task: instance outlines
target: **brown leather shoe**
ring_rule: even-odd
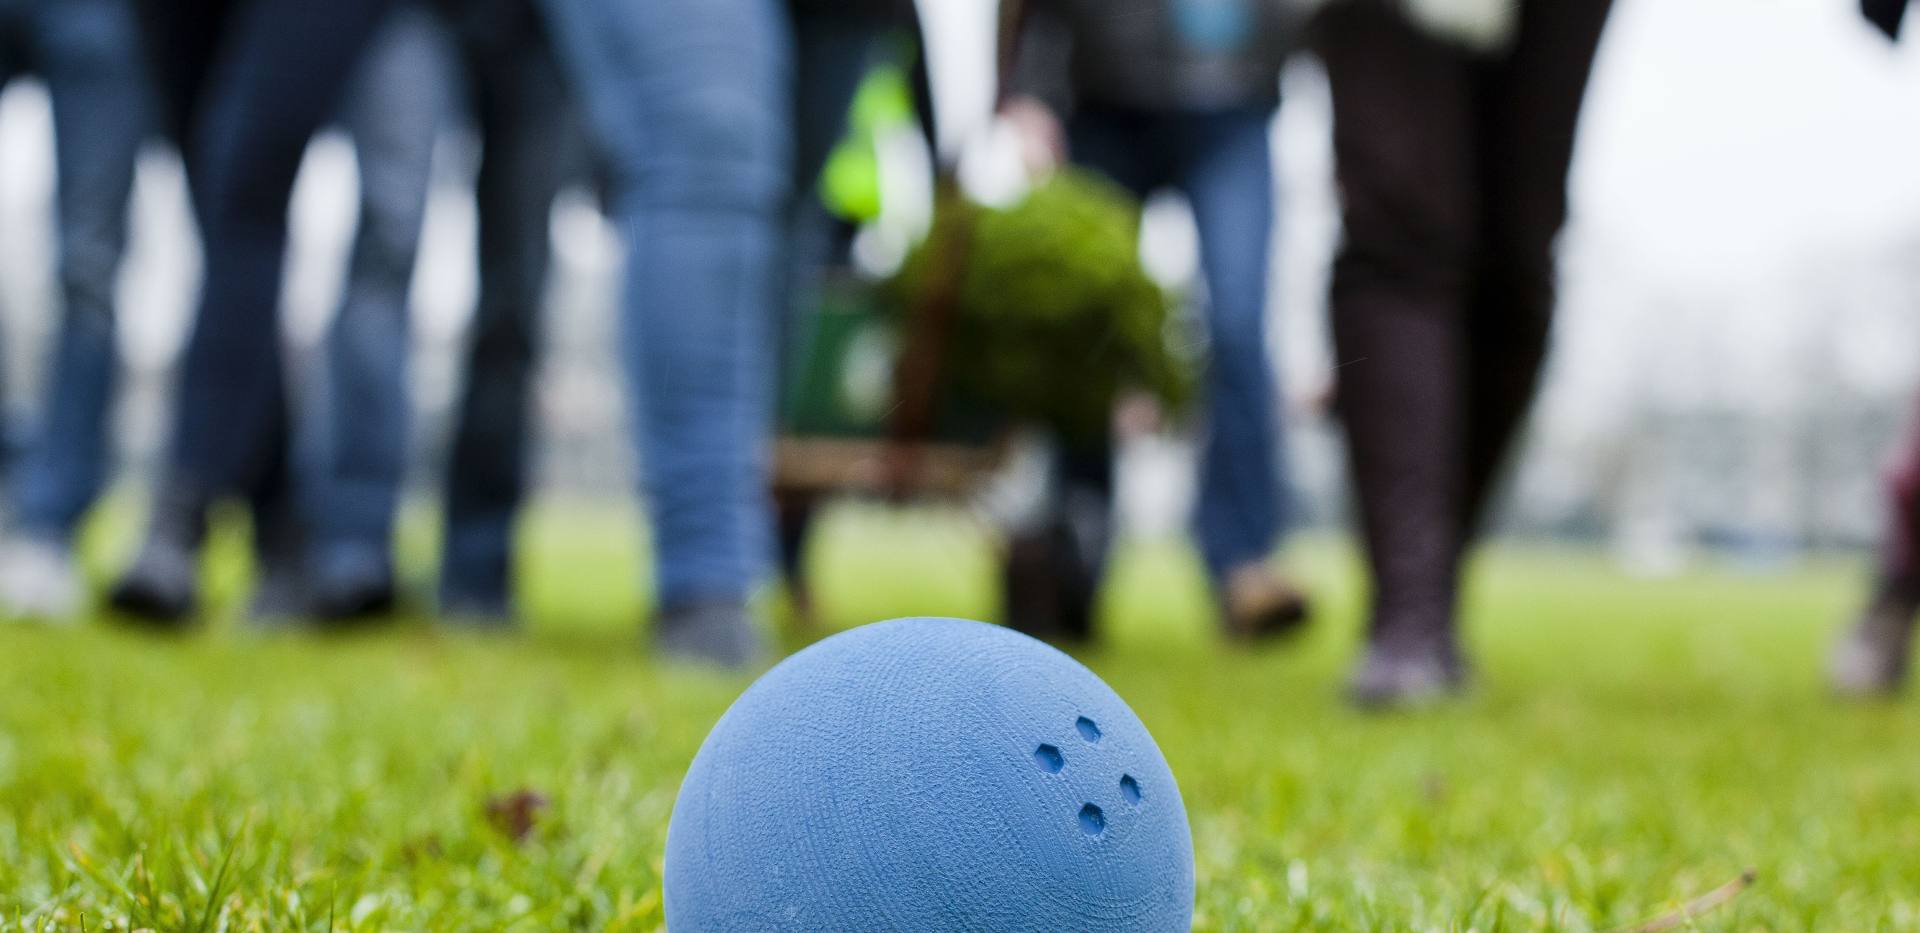
[[[1310,614],[1310,605],[1304,593],[1282,574],[1263,560],[1243,564],[1229,571],[1220,587],[1219,598],[1229,636],[1239,641],[1258,642],[1294,635],[1304,629]]]

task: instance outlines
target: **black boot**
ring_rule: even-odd
[[[1071,532],[1062,523],[1052,522],[1035,531],[1016,535],[1009,540],[1003,570],[1003,616],[1008,627],[1041,640],[1061,644],[1081,644],[1092,640],[1095,581],[1077,553]]]

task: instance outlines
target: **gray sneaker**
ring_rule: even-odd
[[[1904,685],[1909,671],[1915,613],[1908,607],[1881,601],[1844,635],[1836,648],[1830,667],[1830,681],[1834,691],[1844,697],[1864,698],[1889,696],[1899,692]]]
[[[1464,692],[1468,679],[1465,665],[1456,652],[1443,644],[1414,646],[1376,643],[1370,646],[1348,683],[1347,694],[1350,701],[1364,710],[1381,711],[1424,708],[1439,704]]]
[[[664,609],[657,616],[653,637],[655,648],[667,662],[717,667],[736,671],[750,669],[762,663],[768,653],[766,644],[744,601],[713,600],[693,602]]]
[[[197,601],[199,551],[178,539],[164,535],[152,535],[147,541],[132,564],[121,576],[109,594],[108,603],[128,621],[161,629],[179,629],[188,626]]]
[[[84,601],[84,587],[70,548],[63,542],[39,536],[21,536],[0,542],[0,612],[7,616],[57,624],[75,623]]]

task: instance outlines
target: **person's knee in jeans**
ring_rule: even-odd
[[[672,80],[646,83],[649,98],[635,103],[634,116],[643,121],[645,145],[627,148],[615,169],[617,214],[626,220],[634,259],[629,287],[630,347],[642,385],[641,434],[659,551],[656,556],[662,613],[654,636],[666,653],[740,664],[759,653],[743,612],[747,593],[768,572],[772,552],[771,511],[765,487],[765,436],[770,427],[772,327],[778,296],[780,238],[791,182],[790,102],[785,90],[786,30],[777,6],[756,1],[714,9],[655,9],[655,26],[674,31],[646,41],[648,76],[670,73]]]

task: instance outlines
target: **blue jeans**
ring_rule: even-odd
[[[368,50],[339,117],[357,149],[362,207],[343,300],[324,345],[325,364],[312,409],[303,416],[295,486],[317,560],[347,549],[383,562],[390,551],[393,522],[408,449],[410,402],[407,379],[409,297],[430,182],[434,146],[452,104],[453,53],[443,24],[423,7],[405,6],[395,12]]]
[[[1142,197],[1164,186],[1181,191],[1190,201],[1198,232],[1200,259],[1208,295],[1206,320],[1210,339],[1205,381],[1207,424],[1195,521],[1202,556],[1216,578],[1237,565],[1266,557],[1278,543],[1285,520],[1282,440],[1276,378],[1267,351],[1266,302],[1273,209],[1269,127],[1272,109],[1261,106],[1212,112],[1143,112],[1087,107],[1073,117],[1069,130],[1072,157]]]
[[[785,0],[543,0],[559,49],[610,166],[614,215],[626,233],[628,254],[624,352],[635,387],[633,400],[655,547],[659,604],[668,609],[695,601],[741,599],[764,576],[772,551],[766,468],[774,378],[772,332],[783,301],[783,227],[791,184],[790,42]]]
[[[550,263],[547,216],[559,188],[581,162],[578,121],[541,23],[514,0],[459,5],[441,17],[419,8],[402,9],[373,48],[341,119],[359,150],[363,203],[350,287],[327,344],[327,382],[305,466],[303,514],[312,516],[317,557],[388,553],[407,452],[407,299],[437,131],[456,108],[469,112],[481,143],[477,187],[480,286],[446,480],[445,537],[441,574],[443,602],[467,608],[507,606],[513,521],[525,493],[528,400],[539,313]]]
[[[148,127],[149,108],[132,11],[124,0],[0,0],[0,82],[26,70],[42,76],[51,97],[58,165],[59,279],[65,306],[57,333],[41,420],[29,433],[10,491],[15,520],[22,532],[59,539],[69,536],[102,484],[108,455],[105,428],[118,361],[115,339],[114,291],[126,234],[128,201],[138,150]]]

